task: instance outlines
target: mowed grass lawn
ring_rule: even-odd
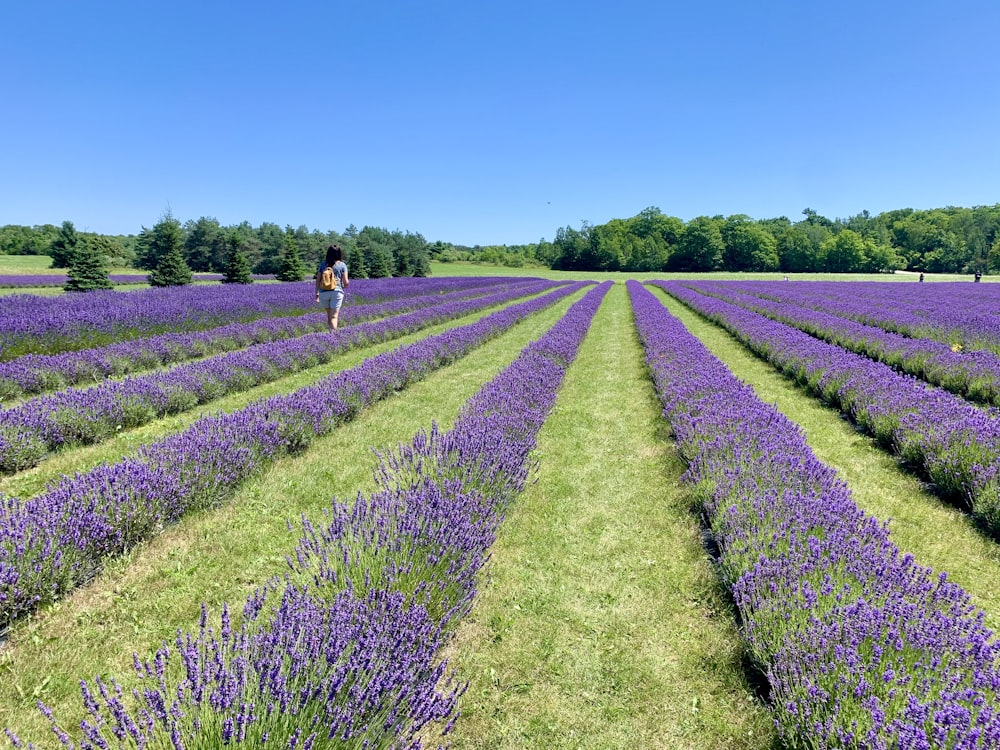
[[[776,744],[770,715],[743,668],[741,645],[733,613],[702,544],[698,520],[680,476],[684,471],[647,375],[623,283],[610,290],[561,389],[555,408],[539,436],[536,478],[514,505],[501,530],[474,609],[461,624],[446,656],[469,684],[450,743],[457,748],[771,748]],[[372,488],[373,448],[391,447],[436,421],[447,428],[465,400],[559,318],[572,301],[564,301],[385,402],[312,445],[306,454],[268,466],[221,509],[195,514],[109,566],[92,584],[14,628],[0,654],[0,724],[45,747],[52,736],[33,704],[41,697],[70,728],[81,719],[78,679],[112,675],[130,687],[132,652],[146,655],[181,629],[195,628],[202,601],[216,618],[224,601],[239,609],[247,592],[281,570],[297,538],[295,520],[302,514],[318,519],[334,494],[345,499]],[[981,537],[961,513],[946,507],[838,415],[799,390],[717,328],[659,294],[674,313],[764,399],[802,425],[817,455],[844,474],[860,506],[879,518],[890,518],[895,543],[967,588],[995,627],[1000,623],[999,546]],[[189,422],[190,416],[102,446],[61,454],[51,468],[6,479],[0,492],[29,495],[59,472],[110,460]],[[257,396],[302,386],[323,373],[309,371],[269,385]],[[348,353],[338,366],[346,366],[395,343]],[[230,399],[217,408],[238,408],[249,396]]]

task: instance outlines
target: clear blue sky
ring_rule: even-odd
[[[807,206],[830,218],[908,207],[973,206],[1000,202],[1000,4],[995,0],[780,2],[545,2],[452,0],[320,2],[279,1],[65,2],[34,1],[5,4],[0,52],[0,225],[73,222],[79,230],[128,234],[153,225],[168,208],[181,222],[209,215],[224,224],[272,222],[325,230],[368,225],[419,232],[429,239],[465,244],[516,244],[553,238],[558,228],[633,216],[650,205],[684,220],[712,214],[799,218]]]

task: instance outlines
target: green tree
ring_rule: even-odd
[[[365,258],[358,245],[356,238],[345,235],[344,243],[342,246],[345,256],[345,261],[349,268],[350,278],[356,278],[360,279],[369,277],[368,269],[365,264]]]
[[[780,263],[775,238],[768,230],[745,215],[736,215],[728,218],[720,230],[726,245],[723,254],[723,266],[726,270],[741,271],[769,271],[776,270]]]
[[[72,222],[67,220],[63,222],[56,237],[52,242],[49,251],[52,260],[50,268],[69,268],[72,264],[79,242],[79,237]]]
[[[152,286],[162,287],[186,285],[192,283],[192,273],[183,256],[184,240],[180,223],[168,210],[154,227],[150,230],[146,241],[148,262],[152,263],[153,267],[149,275],[149,281]]]
[[[276,276],[279,281],[300,281],[304,279],[306,271],[300,255],[295,233],[291,226],[287,226],[284,235],[284,246]]]
[[[988,254],[988,270],[992,273],[1000,273],[1000,235],[998,235],[996,240],[993,243]]]
[[[225,237],[219,222],[214,218],[203,216],[196,220],[187,222],[184,227],[185,231],[184,252],[185,261],[193,271],[206,272],[217,272],[223,270],[226,254],[226,248]]]
[[[587,265],[590,254],[590,235],[593,228],[584,220],[579,231],[575,230],[568,226],[558,229],[553,243],[558,253],[555,263],[552,267],[559,270],[591,270]]]
[[[906,260],[890,244],[878,244],[871,237],[863,239],[865,244],[863,270],[868,273],[889,273],[906,267]]]
[[[253,267],[254,273],[265,274],[277,274],[281,264],[282,255],[284,251],[286,234],[277,224],[266,222],[261,224],[257,231],[257,236],[260,242],[261,252],[261,258]]]
[[[823,243],[822,249],[825,259],[826,270],[832,272],[859,272],[864,270],[866,262],[866,248],[864,240],[857,232],[849,229],[844,229],[835,236],[830,238]]]
[[[377,228],[366,226],[358,233],[357,245],[363,257],[363,262],[370,278],[386,278],[392,276],[396,265],[393,255],[388,232]]]
[[[108,251],[113,252],[114,248],[110,240],[101,236],[95,236],[77,244],[69,269],[67,281],[63,288],[68,292],[84,292],[103,289],[112,289],[113,285],[109,278],[108,259]]]
[[[229,284],[249,284],[253,282],[251,267],[243,248],[245,241],[243,234],[238,229],[230,231],[227,239],[228,253],[226,267],[222,283]]]
[[[822,269],[821,257],[818,246],[815,246],[806,230],[801,225],[792,225],[783,230],[776,238],[777,251],[780,261],[780,269],[789,272],[814,272]]]
[[[721,231],[722,219],[701,216],[693,219],[688,223],[680,239],[677,250],[670,258],[671,270],[684,271],[714,271],[722,268],[725,245]]]
[[[19,255],[44,255],[49,253],[52,244],[59,235],[60,229],[50,224],[30,226],[14,225],[6,225],[0,228],[0,254]]]

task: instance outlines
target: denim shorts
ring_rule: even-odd
[[[344,297],[344,290],[339,288],[332,290],[319,290],[319,303],[321,308],[328,309],[338,310],[342,305]]]

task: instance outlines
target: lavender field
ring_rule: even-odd
[[[327,332],[304,284],[257,284],[235,300],[210,288],[91,293],[69,316],[56,297],[7,296],[0,314],[0,636],[0,723],[11,747],[148,748],[690,747],[695,748],[1000,748],[1000,476],[1000,288],[990,284],[724,281],[694,278],[621,283],[485,276],[355,281],[336,334]],[[658,526],[635,526],[611,546],[598,513],[584,530],[525,514],[556,495],[586,514],[620,494],[673,524],[635,561],[627,554]],[[920,489],[897,493],[917,531],[897,539],[895,518],[865,504],[890,479]],[[538,636],[513,636],[553,613],[585,624],[564,639],[549,623]],[[615,584],[581,607],[594,578],[580,565],[591,554]],[[850,433],[858,446],[828,465],[816,446]],[[616,430],[638,415],[651,425],[643,444]],[[539,570],[534,560],[592,530],[558,560]],[[799,423],[782,411],[809,402],[825,414]],[[724,659],[711,657],[698,642],[729,643]],[[650,459],[628,479],[616,473],[638,456]],[[632,601],[626,625],[614,620],[618,599]],[[506,594],[506,578],[520,579],[518,596]]]

